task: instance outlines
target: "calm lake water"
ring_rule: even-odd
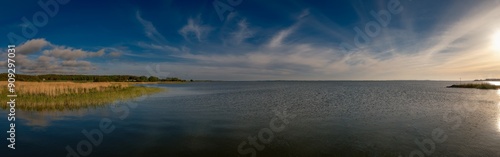
[[[2,140],[1,156],[28,156],[47,157],[64,156],[68,154],[67,146],[78,154],[78,149],[83,155],[100,157],[123,156],[249,156],[254,153],[259,157],[269,156],[278,157],[355,156],[491,156],[500,156],[500,91],[494,90],[460,89],[444,87],[459,82],[423,81],[332,81],[330,82],[211,82],[170,85],[149,85],[168,89],[168,91],[98,108],[72,111],[53,111],[35,112],[17,111],[16,132],[16,150],[7,149],[8,140]],[[102,133],[102,140],[94,140],[95,144],[81,132]],[[104,133],[100,126],[100,122],[110,122],[109,127],[115,129],[108,133]],[[7,118],[2,118],[0,126],[4,131],[8,130]],[[7,112],[3,109],[0,114],[7,117]],[[100,139],[96,133],[91,138]],[[2,137],[9,135],[4,132]]]

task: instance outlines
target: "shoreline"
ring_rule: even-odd
[[[487,89],[494,90],[500,89],[500,86],[495,85],[488,83],[468,83],[466,84],[456,84],[449,86],[446,87],[449,88],[469,88],[480,89],[484,89],[489,90]]]

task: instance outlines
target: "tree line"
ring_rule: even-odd
[[[160,78],[153,76],[148,76],[150,77],[144,76],[122,75],[66,75],[52,74],[36,75],[16,74],[15,79],[18,81],[71,81],[94,82],[159,82],[163,81],[176,82],[185,82],[187,81],[176,77],[172,77]],[[0,81],[7,81],[8,77],[7,78],[8,73],[0,73]]]

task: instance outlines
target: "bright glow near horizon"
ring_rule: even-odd
[[[497,30],[493,36],[492,47],[493,45],[494,50],[496,50],[500,51],[500,30]]]
[[[500,81],[492,81],[488,82],[488,83],[498,86],[500,86]],[[499,94],[500,97],[500,89],[498,94]]]

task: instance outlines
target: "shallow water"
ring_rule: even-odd
[[[457,82],[419,81],[363,81],[271,82],[211,82],[180,84],[150,85],[169,89],[168,91],[98,108],[73,111],[53,111],[35,112],[17,111],[16,132],[16,150],[7,150],[8,140],[3,140],[2,154],[9,156],[66,156],[68,152],[66,147],[73,149],[78,155],[99,156],[249,156],[253,150],[256,156],[406,156],[414,155],[439,156],[500,156],[500,95],[500,91],[488,90],[443,88]],[[102,140],[94,145],[81,131],[102,133]],[[106,134],[100,127],[100,121],[109,122],[114,129]],[[3,130],[8,130],[7,119],[0,120],[0,125]],[[257,138],[257,144],[251,145],[248,136]],[[283,119],[276,115],[286,114],[290,117]],[[7,112],[3,109],[0,114],[7,116]],[[91,143],[91,149],[84,147]],[[91,137],[99,140],[99,135]],[[240,153],[237,149],[242,144]]]

